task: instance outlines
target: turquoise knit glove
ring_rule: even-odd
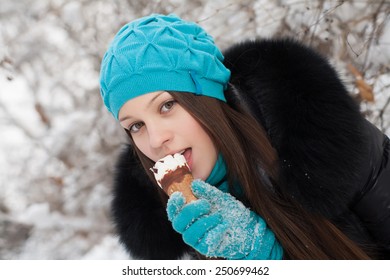
[[[247,208],[239,201],[229,194],[225,193],[210,185],[200,180],[195,180],[192,184],[192,190],[198,200],[185,204],[185,200],[183,196],[180,192],[173,193],[168,201],[167,208],[168,217],[176,231],[182,234],[184,242],[192,247],[202,254],[208,257],[218,257],[228,259],[281,259],[283,256],[283,250],[271,230],[267,228],[265,221],[255,213]]]

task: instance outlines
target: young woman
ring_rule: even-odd
[[[233,259],[361,259],[390,257],[390,169],[388,162],[390,140],[361,116],[358,107],[347,93],[335,72],[325,59],[312,50],[291,40],[258,40],[233,46],[222,55],[211,38],[200,26],[177,17],[154,14],[129,23],[119,31],[104,56],[101,69],[101,94],[107,108],[125,129],[131,142],[120,156],[115,177],[114,199],[112,205],[114,220],[122,242],[134,258],[151,259],[173,259],[182,257],[186,253],[194,253],[200,257]],[[198,200],[185,205],[181,193],[175,193],[169,198],[158,188],[149,169],[159,158],[179,152],[184,155],[196,180],[191,187]]]

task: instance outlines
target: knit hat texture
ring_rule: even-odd
[[[213,38],[209,35],[198,25],[192,22],[185,21],[175,15],[165,15],[154,14],[135,20],[123,26],[115,36],[103,58],[101,66],[100,78],[101,94],[105,105],[117,120],[120,108],[129,100],[143,94],[162,90],[188,92],[198,95],[204,95],[226,101],[224,94],[231,73],[223,64],[223,55],[214,42]]]

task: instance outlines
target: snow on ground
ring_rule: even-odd
[[[98,80],[100,60],[109,42],[121,25],[132,19],[155,12],[176,14],[199,23],[211,34],[222,49],[239,40],[258,37],[291,36],[311,45],[330,57],[352,94],[357,97],[361,93],[356,86],[356,77],[348,69],[350,63],[364,74],[364,79],[373,89],[375,102],[362,101],[362,111],[382,130],[390,135],[390,44],[389,5],[383,1],[323,1],[219,0],[119,1],[3,0],[0,7],[0,259],[131,259],[119,244],[110,218],[111,178],[115,158],[126,139],[123,132],[104,108],[99,95]]]

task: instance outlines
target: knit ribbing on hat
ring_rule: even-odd
[[[208,96],[225,101],[224,93],[231,73],[223,64],[223,55],[216,46],[212,37],[205,32],[200,26],[194,23],[185,21],[174,15],[162,15],[154,14],[129,23],[122,27],[114,38],[103,58],[100,75],[101,94],[105,105],[117,120],[120,108],[129,100],[143,94],[161,90],[170,91],[179,91]]]

